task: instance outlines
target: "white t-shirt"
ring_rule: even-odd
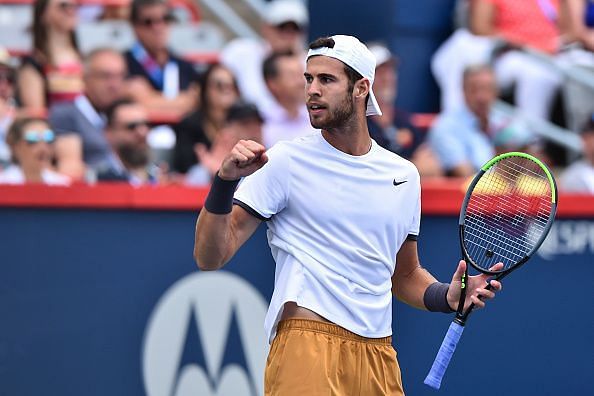
[[[569,166],[563,174],[560,181],[560,187],[561,191],[565,192],[589,194],[594,194],[594,165],[591,164],[584,160],[580,160]]]
[[[12,165],[0,172],[0,184],[4,184],[21,185],[26,183],[25,176],[21,168],[15,165]],[[48,169],[41,170],[41,176],[44,184],[49,185],[55,185],[66,186],[71,183],[70,178],[66,176]]]
[[[263,75],[262,69],[264,60],[269,54],[271,50],[268,44],[264,41],[251,38],[239,38],[233,40],[224,47],[220,55],[221,62],[232,71],[237,80],[240,91],[244,99],[248,101],[256,104],[261,111],[267,108],[273,104],[275,100],[266,85]]]
[[[262,130],[262,137],[264,146],[269,148],[279,141],[284,140],[290,140],[316,132],[317,130],[312,127],[306,105],[301,106],[299,110],[299,114],[294,118],[290,116],[286,109],[275,102],[261,111],[265,121]]]
[[[269,161],[264,167],[243,180],[235,194],[235,202],[259,218],[268,219],[268,241],[276,264],[275,287],[264,325],[271,342],[285,302],[292,301],[361,336],[376,338],[392,335],[392,308],[391,277],[395,268],[396,254],[407,237],[415,239],[419,232],[420,214],[420,177],[414,165],[373,142],[371,150],[363,156],[352,156],[336,149],[325,140],[319,132],[290,141],[281,141],[268,151]]]

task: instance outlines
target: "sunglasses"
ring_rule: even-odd
[[[74,11],[78,9],[78,4],[73,2],[62,1],[62,2],[57,3],[58,8],[62,11]]]
[[[23,140],[29,145],[33,145],[41,142],[50,143],[54,142],[55,138],[55,133],[51,130],[45,130],[43,131],[28,131],[24,132],[23,136]]]
[[[172,14],[168,14],[160,18],[148,18],[150,17],[139,19],[136,23],[145,27],[150,28],[157,25],[164,24],[169,24],[175,21],[175,17]]]
[[[219,91],[234,90],[235,90],[235,85],[231,82],[224,81],[218,80],[213,80],[209,82],[209,86],[214,88]]]
[[[137,121],[133,121],[121,124],[122,128],[123,128],[131,132],[135,131],[136,130],[141,127],[144,128],[148,128],[150,124],[147,120],[135,120]]]

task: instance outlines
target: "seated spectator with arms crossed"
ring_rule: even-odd
[[[149,110],[165,110],[174,112],[180,116],[190,111],[196,106],[199,90],[196,83],[198,76],[191,64],[173,55],[167,47],[170,29],[169,24],[174,20],[166,0],[133,0],[130,15],[131,22],[138,41],[125,54],[130,78],[128,84],[128,95]]]

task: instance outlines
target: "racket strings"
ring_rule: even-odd
[[[517,263],[532,251],[546,230],[552,208],[551,196],[552,192],[546,173],[538,164],[529,159],[521,157],[507,157],[488,169],[475,186],[468,202],[464,225],[464,241],[468,254],[481,268],[488,269],[497,262],[503,262],[505,270]]]

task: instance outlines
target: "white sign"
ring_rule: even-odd
[[[575,255],[590,254],[594,255],[594,222],[582,220],[564,220],[555,222],[552,227],[549,234],[537,252],[540,257],[547,260],[552,260],[559,255]]]
[[[267,307],[266,301],[253,286],[238,276],[224,271],[212,272],[197,272],[182,279],[169,288],[158,302],[149,320],[145,335],[142,360],[143,379],[147,396],[258,396],[264,393],[263,378],[268,346],[263,325]],[[223,360],[233,314],[236,319],[246,367],[233,363],[224,365]],[[204,356],[200,357],[206,367],[191,362],[179,367],[188,335],[200,340]],[[191,318],[195,318],[195,323],[190,323]],[[195,330],[198,334],[187,334]]]

